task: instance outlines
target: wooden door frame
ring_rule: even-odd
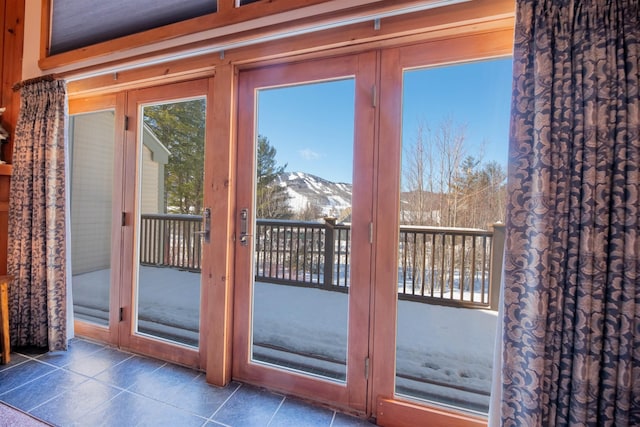
[[[391,370],[390,366],[395,367],[397,300],[397,284],[399,227],[391,225],[399,223],[399,211],[402,144],[401,140],[403,71],[407,69],[474,61],[508,56],[512,54],[513,27],[491,31],[383,50],[381,62],[381,84],[379,146],[377,177],[386,177],[378,180],[374,232],[374,242],[376,258],[374,266],[375,287],[372,302],[372,375],[371,392],[374,408],[373,414],[381,425],[408,426],[422,425],[456,427],[486,426],[486,418],[446,409],[435,405],[424,404],[395,396],[395,369]]]
[[[207,295],[210,277],[201,273],[200,326],[200,337],[197,349],[188,347],[135,334],[134,327],[134,285],[137,266],[135,242],[136,242],[138,208],[137,204],[138,170],[141,141],[138,140],[140,129],[140,105],[199,97],[206,98],[205,149],[205,160],[211,156],[207,153],[213,148],[210,142],[212,135],[212,118],[208,108],[212,103],[212,79],[206,78],[138,89],[127,92],[127,102],[126,113],[129,123],[125,132],[125,144],[124,151],[126,160],[124,171],[124,202],[123,207],[124,217],[122,255],[122,265],[120,281],[131,292],[122,292],[120,296],[120,306],[123,314],[119,334],[121,348],[198,369],[205,367],[208,329],[206,318],[209,310]],[[210,187],[205,185],[203,206],[209,206],[213,203]],[[209,259],[211,252],[211,244],[202,244],[202,260]]]
[[[310,82],[355,76],[354,188],[370,188],[353,194],[354,215],[363,220],[352,225],[352,245],[358,248],[360,259],[371,259],[371,245],[369,241],[369,224],[373,219],[373,203],[374,109],[371,99],[372,89],[375,83],[375,52],[367,52],[350,56],[253,69],[240,72],[239,80],[238,123],[238,163],[236,207],[253,206],[253,196],[244,189],[253,188],[253,176],[255,168],[255,94],[257,88],[300,84]],[[351,263],[351,283],[349,305],[347,372],[346,383],[342,384],[251,362],[251,306],[253,278],[247,263],[240,263],[236,257],[234,314],[233,361],[233,377],[239,380],[268,387],[272,389],[340,407],[362,414],[367,413],[367,380],[365,376],[365,360],[368,356],[369,323],[370,263]],[[253,252],[243,254],[239,252],[252,248],[253,239],[248,247],[240,247],[236,242],[236,253],[247,261],[253,258]]]
[[[107,327],[79,320],[74,320],[74,329],[77,334],[114,345],[118,345],[119,327],[119,321],[118,310],[120,297],[119,276],[122,264],[121,253],[122,236],[120,227],[115,226],[120,220],[120,215],[124,201],[122,197],[124,158],[124,135],[123,131],[124,125],[125,93],[120,93],[100,96],[83,98],[71,98],[68,103],[68,110],[70,115],[98,112],[108,110],[114,111],[114,169],[112,191],[113,196],[120,194],[120,197],[112,197],[112,205],[111,256],[111,268],[109,298],[109,323]]]

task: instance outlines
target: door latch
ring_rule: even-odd
[[[248,236],[249,238],[248,230],[248,217],[249,213],[247,208],[243,208],[240,212],[240,235],[239,239],[242,246],[248,246]]]
[[[202,231],[197,231],[193,234],[201,235],[205,243],[210,243],[211,210],[208,207],[203,210],[202,217]]]

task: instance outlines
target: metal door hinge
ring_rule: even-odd
[[[124,115],[124,130],[127,131],[129,130],[129,116]]]
[[[369,224],[369,243],[372,244],[373,244],[373,224],[371,221]]]
[[[366,357],[364,362],[364,367],[365,373],[364,371],[365,379],[366,380],[370,379],[369,378],[369,375],[370,361],[369,357]]]
[[[119,321],[122,322],[124,318],[124,309],[125,308],[121,307],[119,309]]]
[[[126,212],[122,212],[121,217],[121,226],[126,226]]]
[[[374,85],[373,84],[371,91],[371,97],[372,107],[375,108],[377,107],[377,87]]]

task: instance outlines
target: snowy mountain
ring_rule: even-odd
[[[289,203],[292,210],[297,213],[312,209],[317,210],[318,217],[331,216],[343,219],[350,215],[351,207],[351,203],[352,185],[345,183],[335,183],[314,175],[302,172],[287,172],[280,175],[279,180],[279,184],[287,189],[290,198]]]

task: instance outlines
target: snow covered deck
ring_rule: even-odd
[[[489,310],[448,307],[409,301],[398,301],[396,392],[409,397],[430,400],[483,413],[488,407],[497,313]],[[308,371],[315,367],[320,374],[336,378],[344,378],[346,369],[347,294],[319,289],[256,282],[254,308],[254,359]],[[140,284],[139,331],[193,345],[198,343],[199,317],[200,275],[170,268],[140,267]],[[108,288],[110,269],[73,276],[74,307],[76,318],[105,325],[108,317]]]

